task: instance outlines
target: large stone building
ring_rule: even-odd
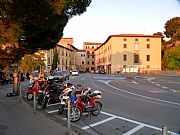
[[[83,42],[83,50],[85,50],[86,54],[86,62],[85,60],[86,70],[88,72],[96,70],[95,69],[95,54],[94,50],[99,47],[102,43],[90,42]]]
[[[130,72],[149,72],[160,71],[161,69],[161,37],[156,35],[157,36],[153,35],[133,34],[122,34],[118,35],[112,35],[108,37],[106,41],[97,48],[95,50],[95,56],[96,69],[101,70],[105,70],[107,74],[108,73]]]
[[[79,71],[85,72],[86,70],[86,57],[87,55],[85,50],[78,50],[77,53],[77,62],[76,66]]]
[[[73,46],[73,38],[62,38],[57,44],[55,48],[51,49],[47,52],[47,68],[49,71],[52,67],[50,66],[52,66],[54,54],[57,52],[58,55],[57,70],[69,70],[76,69],[77,58],[76,53],[78,49]]]

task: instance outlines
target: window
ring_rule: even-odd
[[[150,65],[147,65],[146,68],[150,68]]]
[[[92,65],[94,65],[94,61],[92,61]]]
[[[150,61],[150,55],[147,55],[146,58],[147,61]]]
[[[125,38],[122,40],[127,41],[127,39]]]
[[[89,55],[87,55],[87,58],[89,58]]]
[[[92,58],[95,58],[95,55],[92,55]]]
[[[84,61],[82,61],[82,65],[84,65]]]
[[[89,66],[89,61],[87,63]]]
[[[124,43],[123,48],[127,48],[127,44],[125,44]]]
[[[138,41],[138,38],[135,38],[135,41]]]
[[[92,49],[94,49],[94,46],[92,46]]]
[[[150,39],[147,39],[147,41],[150,41]]]
[[[123,56],[123,61],[127,61],[127,55],[125,53]]]
[[[139,43],[134,43],[134,49],[135,51],[139,51]]]
[[[147,48],[150,48],[150,44],[147,44]]]
[[[135,54],[134,55],[134,63],[139,63],[139,55]]]

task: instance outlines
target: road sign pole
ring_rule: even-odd
[[[163,126],[162,129],[162,135],[168,135],[168,132],[167,127]]]
[[[36,113],[36,92],[33,92],[34,101],[33,104],[34,102],[33,107],[33,113]]]
[[[68,118],[68,132],[70,135],[70,128],[71,130],[70,121],[70,99],[68,99],[68,116],[67,114]]]

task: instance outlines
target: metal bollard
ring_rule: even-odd
[[[68,133],[70,134],[71,127],[70,124],[70,99],[66,100],[68,101],[68,116],[67,114],[68,118]]]
[[[34,102],[33,107],[33,113],[36,113],[36,92],[33,92],[33,96],[34,98],[33,99],[34,101],[33,104]]]
[[[20,85],[19,94],[20,102],[22,102],[22,90]]]
[[[168,135],[168,132],[167,127],[163,126],[162,129],[162,135]]]

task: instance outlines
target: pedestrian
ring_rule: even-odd
[[[19,84],[20,86],[19,75],[20,71],[19,73],[16,69],[13,75],[13,81],[14,79],[13,88],[13,93],[16,95],[20,94],[19,93],[19,86],[20,88]]]
[[[28,72],[27,71],[26,76],[27,80],[30,80],[30,73]]]
[[[20,81],[24,81],[24,75],[21,71],[20,76]]]

